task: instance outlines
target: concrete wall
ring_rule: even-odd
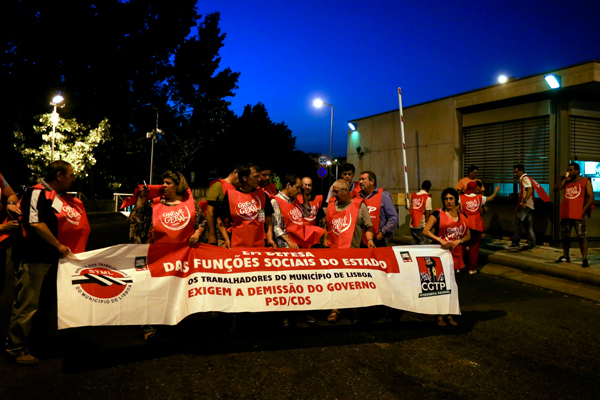
[[[462,175],[462,165],[461,132],[463,127],[547,115],[551,125],[549,162],[550,188],[568,163],[570,128],[569,121],[571,108],[581,115],[592,113],[595,118],[600,112],[600,105],[582,102],[570,103],[578,95],[573,91],[563,100],[549,89],[544,80],[544,74],[539,74],[502,85],[497,85],[410,107],[404,108],[404,122],[409,188],[410,193],[417,191],[422,181],[428,178],[432,183],[433,209],[441,207],[441,191],[447,187],[454,187]],[[348,162],[354,164],[358,172],[365,170],[373,171],[378,176],[378,186],[383,187],[393,194],[404,192],[402,145],[398,109],[389,112],[354,120],[358,132],[348,131]],[[562,86],[574,88],[585,96],[598,92],[600,79],[600,63],[590,62],[562,69],[555,72],[562,77]],[[509,198],[499,198],[489,206],[491,212],[483,217],[491,231],[499,234],[511,232],[516,200]],[[539,203],[534,218],[534,228],[539,236],[558,237],[558,212],[561,196],[550,193],[553,203],[549,204]],[[400,228],[397,234],[409,235],[409,212],[403,207],[399,207]],[[588,236],[600,237],[600,224],[592,219],[588,224]],[[358,145],[365,154],[360,157],[356,149]]]
[[[458,122],[454,99],[451,98],[404,109],[405,133],[409,188],[411,192],[418,191],[423,180],[430,180],[432,184],[433,207],[437,208],[441,207],[441,191],[447,187],[454,187],[457,181],[456,176],[460,175],[460,158]],[[404,193],[404,184],[402,146],[398,110],[355,121],[359,133],[348,131],[348,162],[354,164],[358,172],[366,170],[374,171],[378,178],[378,186],[384,188],[391,193]],[[398,234],[409,234],[410,215],[405,208],[399,207],[400,227]],[[359,144],[365,153],[360,159],[357,153],[356,148]]]

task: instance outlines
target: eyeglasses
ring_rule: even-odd
[[[332,195],[336,195],[343,191],[347,191],[347,189],[345,188],[343,188],[339,190],[332,190]]]

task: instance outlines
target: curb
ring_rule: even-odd
[[[507,256],[498,252],[498,250],[492,250],[481,248],[479,255],[481,264],[491,263],[509,267],[532,273],[540,274],[568,280],[579,283],[600,287],[600,275],[587,272],[583,270],[577,271],[567,268],[556,266],[554,262],[542,262]],[[410,245],[412,242],[412,238],[407,236],[395,236],[390,242],[399,245]]]
[[[506,256],[499,254],[495,251],[484,249],[480,249],[480,257],[484,257],[484,261],[506,266],[526,271],[555,277],[570,280],[576,282],[600,287],[600,276],[582,271],[574,271],[570,269],[561,268],[551,264],[529,260],[527,261]]]

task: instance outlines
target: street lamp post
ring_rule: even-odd
[[[326,103],[325,103],[320,99],[316,99],[313,103],[315,107],[319,108],[324,105],[330,106],[331,108],[331,114],[330,135],[330,146],[329,159],[331,162],[332,156],[332,146],[333,128],[333,124],[334,106],[330,104]],[[329,175],[329,183],[331,183],[331,172]]]
[[[157,108],[156,111],[156,125],[154,130],[150,132],[147,132],[147,138],[151,138],[151,154],[150,173],[149,184],[152,185],[153,165],[153,160],[154,144],[157,140],[158,136],[158,134],[163,134],[163,131],[158,128],[158,124],[159,112]]]
[[[57,106],[64,107],[64,98],[60,95],[56,95],[49,104],[54,107],[52,115],[53,128],[51,148],[51,162],[55,161],[54,160],[54,152],[55,142],[56,126],[58,122],[59,118],[57,111]]]
[[[331,161],[332,157],[332,142],[333,128],[333,124],[334,106],[330,104],[326,103],[325,103],[320,99],[316,99],[313,103],[315,107],[319,108],[324,105],[330,106],[331,108],[331,117],[330,138],[330,147],[329,158]]]

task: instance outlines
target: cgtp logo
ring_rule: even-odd
[[[474,198],[474,199],[466,201],[465,204],[465,209],[471,212],[476,212],[479,210],[480,206],[480,202],[479,198]]]
[[[163,213],[159,216],[160,221],[166,228],[170,230],[177,231],[183,229],[189,222],[191,218],[191,214],[187,206],[183,204],[183,208],[181,208]]]
[[[333,219],[331,223],[332,225],[332,229],[333,233],[339,236],[342,233],[348,230],[352,224],[352,214],[348,213],[342,217],[335,219]]]
[[[421,208],[423,204],[423,199],[421,198],[416,198],[412,199],[412,208],[417,209]]]
[[[370,214],[374,213],[377,209],[377,207],[372,206],[368,206],[368,210]]]
[[[417,257],[417,261],[420,276],[422,293],[419,294],[419,297],[426,297],[449,294],[452,292],[447,289],[446,281],[443,266],[440,257]]]
[[[292,222],[298,225],[303,225],[303,222],[302,213],[300,209],[296,207],[293,207],[288,214],[288,215]]]
[[[71,205],[65,202],[64,202],[61,210],[62,214],[66,217],[67,221],[74,225],[79,225],[82,214],[82,212],[80,208],[76,205],[71,206]]]
[[[72,285],[77,286],[77,291],[84,297],[96,303],[108,303],[118,301],[128,294],[133,282],[131,277],[107,264],[101,263],[95,263],[77,270],[75,275],[72,276]]]
[[[565,197],[569,199],[574,199],[580,196],[582,189],[581,185],[576,185],[574,186],[565,188]]]
[[[257,218],[259,211],[263,208],[259,199],[255,197],[252,197],[252,199],[248,201],[241,203],[236,204],[235,210],[238,215],[244,219],[249,220],[253,220]]]

